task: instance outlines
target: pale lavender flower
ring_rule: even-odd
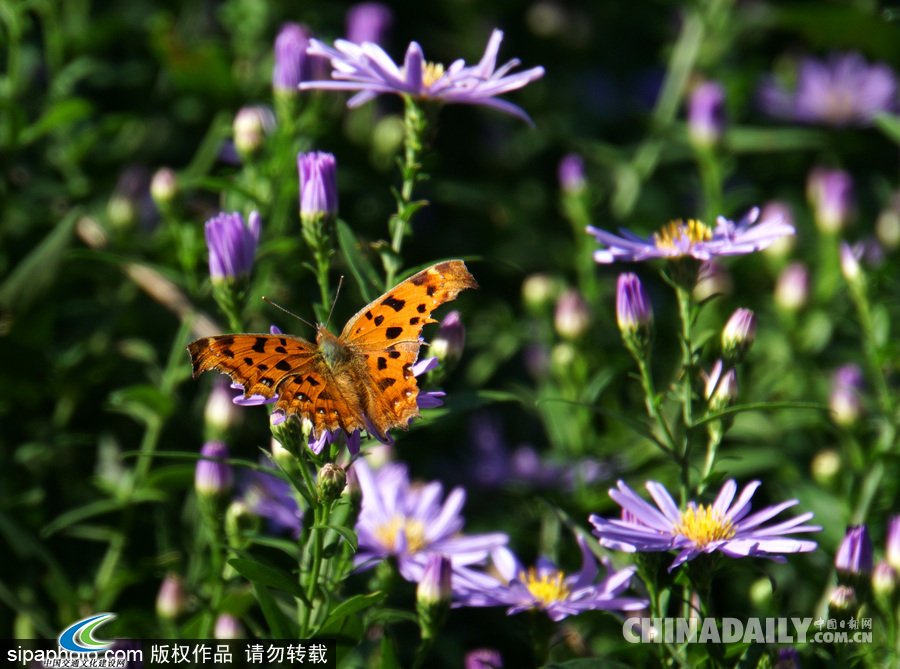
[[[157,595],[156,604],[156,609],[157,615],[161,618],[169,620],[174,620],[187,610],[188,597],[186,592],[183,578],[179,575],[174,573],[168,573],[162,582]]]
[[[492,550],[506,544],[507,535],[496,533],[466,536],[461,534],[463,519],[460,514],[467,493],[461,488],[454,488],[442,503],[443,487],[439,482],[433,482],[420,486],[411,486],[406,467],[398,464],[387,464],[374,473],[362,458],[353,463],[353,469],[362,493],[361,509],[356,526],[359,546],[354,562],[359,569],[367,569],[384,560],[391,558],[395,560],[400,573],[407,581],[421,582],[429,554],[438,553],[449,558],[454,570],[484,561]]]
[[[894,515],[889,519],[887,533],[885,552],[885,558],[888,564],[900,573],[900,515]]]
[[[503,33],[494,29],[480,63],[469,67],[460,58],[445,69],[442,65],[425,61],[422,49],[417,42],[412,42],[407,49],[403,65],[399,66],[376,44],[369,42],[358,44],[344,40],[336,40],[333,48],[315,39],[310,40],[308,54],[330,58],[333,67],[332,80],[300,83],[300,90],[335,90],[358,91],[348,102],[349,107],[356,107],[369,101],[379,94],[388,93],[404,95],[451,104],[470,104],[490,107],[508,113],[531,123],[530,118],[521,108],[496,96],[518,89],[543,76],[544,68],[537,67],[515,74],[507,74],[520,63],[516,58],[497,69],[496,62]]]
[[[820,230],[831,233],[839,231],[848,223],[852,216],[854,207],[854,195],[853,180],[849,173],[843,170],[817,167],[810,172],[807,181],[807,197],[813,208],[815,221]]]
[[[222,613],[217,617],[214,628],[214,638],[223,640],[230,639],[239,639],[246,638],[247,633],[243,625],[236,616],[226,613]]]
[[[718,411],[733,403],[738,393],[737,377],[735,368],[724,369],[723,360],[719,359],[713,365],[708,373],[701,373],[704,381],[705,397],[712,411]]]
[[[849,526],[835,556],[835,566],[838,572],[847,575],[868,575],[873,570],[873,546],[866,525]]]
[[[334,155],[330,153],[317,152],[298,153],[297,160],[299,179],[300,205],[300,215],[304,218],[332,217],[337,214],[338,204],[338,197],[336,181],[336,163]]]
[[[427,606],[449,602],[452,595],[452,567],[450,559],[439,553],[431,553],[427,558],[422,577],[418,583],[416,596],[418,604]]]
[[[272,134],[276,126],[276,119],[272,110],[264,105],[249,105],[241,108],[235,116],[232,126],[234,147],[240,155],[246,157],[251,156],[263,146],[266,137]]]
[[[500,652],[493,649],[482,648],[470,651],[464,656],[464,669],[503,669],[504,666]]]
[[[841,367],[833,374],[829,402],[829,406],[834,420],[840,425],[849,426],[856,422],[861,412],[861,393],[863,382],[862,370],[859,365],[851,363]]]
[[[842,273],[846,280],[850,283],[856,282],[860,279],[862,272],[860,265],[860,261],[865,251],[863,244],[859,243],[852,246],[847,243],[842,241],[840,244],[840,265]]]
[[[594,258],[597,263],[607,264],[619,261],[634,262],[663,258],[674,259],[690,257],[704,262],[719,256],[741,255],[762,250],[781,237],[795,234],[794,227],[778,218],[768,219],[757,222],[760,209],[754,208],[742,219],[736,223],[721,216],[717,217],[716,228],[711,228],[699,220],[675,221],[669,223],[651,237],[644,238],[624,229],[619,236],[589,225],[586,231],[608,248],[595,251]]]
[[[384,42],[393,23],[393,13],[389,7],[379,2],[363,2],[350,7],[346,16],[346,36],[348,41],[359,44],[366,43],[380,44]]]
[[[286,23],[281,28],[275,42],[275,62],[272,81],[274,90],[283,93],[295,93],[300,83],[309,77],[309,68],[307,52],[310,34],[307,28],[297,23]]]
[[[299,537],[302,527],[302,513],[289,483],[275,474],[257,470],[242,470],[239,475],[238,485],[240,497],[253,514],[268,521],[269,530],[275,534],[287,532],[295,538]]]
[[[209,269],[211,280],[215,283],[232,280],[249,274],[252,269],[261,229],[261,220],[258,212],[252,211],[246,224],[240,213],[221,213],[205,223],[205,236],[209,254]]]
[[[719,140],[725,129],[725,92],[723,86],[717,82],[709,81],[698,85],[693,89],[688,102],[688,130],[691,141],[700,146],[709,146],[714,144]]]
[[[777,305],[787,311],[797,311],[805,305],[808,299],[809,291],[809,272],[805,264],[801,262],[793,262],[786,267],[779,276],[776,283],[774,298]]]
[[[756,317],[753,311],[745,308],[738,308],[729,319],[723,329],[721,337],[722,347],[724,357],[729,360],[741,360],[754,342],[756,333]]]
[[[589,329],[591,316],[587,303],[577,290],[571,289],[564,292],[559,298],[557,302],[554,317],[554,323],[557,333],[564,338],[576,340],[582,336]]]
[[[582,565],[579,572],[567,575],[546,558],[540,558],[535,566],[526,569],[511,551],[505,548],[498,548],[491,553],[494,569],[500,579],[481,575],[478,580],[454,585],[456,607],[482,607],[505,606],[509,615],[534,610],[542,610],[555,622],[587,610],[637,610],[647,607],[647,600],[621,595],[629,586],[636,567],[629,567],[611,572],[598,582],[598,563],[583,538],[577,537],[582,556]]]
[[[454,363],[460,359],[464,350],[466,330],[459,311],[453,309],[441,320],[438,330],[430,343],[429,351],[440,361],[445,361],[450,364]]]
[[[199,495],[210,496],[216,496],[224,494],[230,491],[234,483],[234,475],[232,466],[225,461],[229,456],[228,448],[224,443],[215,441],[205,443],[201,450],[201,458],[197,462],[195,470],[195,490]]]
[[[870,64],[858,53],[834,53],[825,61],[806,58],[801,61],[797,74],[796,87],[790,91],[772,78],[765,79],[760,90],[760,100],[763,110],[773,116],[808,123],[821,123],[838,126],[855,125],[870,125],[877,114],[897,109],[897,80],[892,70],[883,63]]]
[[[558,168],[558,179],[560,187],[564,193],[571,194],[576,194],[582,192],[586,186],[585,169],[584,162],[580,155],[572,153],[568,153],[560,160]]]
[[[799,502],[791,500],[769,507],[750,515],[750,500],[761,482],[755,481],[748,484],[734,502],[737,486],[732,479],[723,485],[713,505],[701,505],[691,502],[681,511],[662,484],[651,481],[645,484],[656,505],[651,505],[640,497],[623,482],[618,481],[618,488],[609,490],[610,497],[623,508],[623,518],[609,520],[593,514],[589,519],[602,546],[629,552],[656,552],[674,550],[680,551],[668,571],[704,553],[720,552],[729,557],[738,558],[751,556],[768,558],[777,562],[786,562],[783,554],[814,551],[817,546],[816,542],[791,538],[786,535],[821,531],[821,527],[803,524],[814,516],[808,512],[786,521],[766,527],[761,524]]]

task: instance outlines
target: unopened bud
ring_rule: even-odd
[[[185,590],[183,579],[178,574],[170,573],[165,576],[161,584],[156,601],[156,611],[158,616],[163,619],[170,620],[174,620],[186,611],[187,605],[187,596]]]
[[[234,482],[233,468],[225,461],[229,456],[228,448],[224,443],[214,441],[205,443],[201,450],[202,459],[198,460],[195,471],[195,490],[200,497],[221,497],[226,496],[231,492]]]
[[[570,195],[577,195],[584,191],[586,184],[584,165],[583,159],[576,154],[571,153],[564,156],[561,160],[558,167],[558,180],[563,193]]]
[[[853,182],[849,173],[838,169],[815,168],[809,175],[807,183],[807,197],[813,207],[816,224],[821,231],[828,233],[836,233],[845,227],[851,218],[854,205]]]
[[[844,241],[840,245],[840,265],[842,273],[847,282],[851,284],[857,284],[862,280],[863,276],[859,260],[862,255],[863,247],[852,247]]]
[[[702,83],[695,87],[690,96],[688,103],[688,132],[693,145],[703,148],[711,147],[719,141],[725,129],[725,92],[720,83],[710,81]]]
[[[891,597],[895,591],[897,582],[897,572],[887,562],[881,561],[874,568],[872,574],[872,589],[875,595],[879,597]]]
[[[733,368],[724,371],[724,366],[722,360],[717,360],[708,374],[705,375],[705,395],[711,411],[715,412],[723,409],[732,404],[737,397],[738,391],[736,372]]]
[[[233,124],[233,135],[235,148],[242,157],[248,157],[257,153],[262,147],[267,136],[271,134],[275,128],[276,124],[274,113],[267,107],[259,105],[242,107],[236,115]]]
[[[842,468],[842,463],[840,454],[835,449],[825,449],[818,452],[814,457],[811,463],[811,472],[815,481],[821,485],[826,486],[831,485],[835,480]]]
[[[730,362],[740,362],[745,356],[747,352],[752,345],[755,338],[756,328],[756,318],[753,311],[743,308],[739,308],[732,315],[727,322],[722,332],[722,350],[724,359]]]
[[[465,343],[465,328],[459,311],[454,310],[448,313],[441,322],[437,333],[430,343],[429,353],[437,358],[443,364],[452,365],[461,358]]]
[[[873,569],[873,546],[866,525],[857,526],[852,526],[848,528],[835,557],[835,566],[839,574],[846,576],[853,576],[868,575]]]
[[[225,513],[225,532],[229,546],[235,549],[240,549],[246,547],[249,541],[249,536],[255,534],[259,529],[261,520],[258,515],[242,500],[234,500],[228,507]]]
[[[639,278],[634,273],[624,273],[619,276],[617,282],[616,309],[617,323],[624,341],[635,355],[645,355],[650,343],[653,319],[652,308],[648,297]]]
[[[785,311],[792,312],[799,310],[806,305],[809,293],[809,273],[805,265],[800,262],[794,262],[785,267],[777,279],[774,297],[776,305]]]
[[[885,552],[885,558],[888,564],[896,570],[900,574],[900,515],[896,515],[889,518]]]
[[[417,608],[421,630],[422,639],[434,638],[439,630],[448,609],[452,593],[452,567],[450,559],[440,554],[430,554],[427,559],[422,577],[417,587]]]
[[[346,485],[346,472],[341,466],[331,463],[325,463],[319,471],[317,486],[320,499],[327,501],[332,501],[338,499],[341,495]]]
[[[848,364],[838,369],[833,376],[829,404],[833,420],[839,425],[847,427],[852,426],[858,419],[861,413],[861,405],[862,371],[857,364]]]
[[[546,274],[533,274],[526,278],[522,286],[522,293],[524,301],[528,307],[536,310],[540,309],[553,302],[556,298],[560,291],[559,282],[551,276]]]
[[[215,623],[214,632],[214,638],[223,640],[236,639],[241,639],[246,637],[246,630],[238,618],[230,614],[224,613],[218,616]]]
[[[171,204],[178,193],[178,185],[176,173],[170,168],[164,167],[157,170],[153,175],[150,186],[150,192],[154,201],[161,209]]]
[[[857,596],[854,588],[847,585],[838,585],[832,591],[828,604],[829,613],[844,614],[855,610],[857,606]]]
[[[204,415],[206,423],[216,436],[222,437],[239,419],[242,414],[233,400],[235,394],[227,381],[220,377],[215,382],[206,403]]]
[[[554,321],[556,330],[559,335],[565,338],[574,340],[580,338],[587,330],[590,324],[590,312],[586,303],[579,293],[574,290],[569,290],[562,294],[557,302]]]

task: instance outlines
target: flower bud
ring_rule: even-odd
[[[828,608],[829,612],[834,617],[841,617],[837,615],[832,614],[845,614],[855,610],[857,606],[857,596],[854,588],[847,585],[839,585],[834,587],[830,596]]]
[[[156,612],[159,617],[166,620],[174,620],[186,611],[187,607],[187,596],[185,590],[183,579],[179,575],[172,573],[168,573],[165,577],[161,584],[156,601]]]
[[[350,7],[346,16],[346,35],[348,41],[358,44],[362,44],[367,42],[381,45],[385,42],[393,22],[393,13],[389,7],[379,2],[363,2]]]
[[[653,314],[650,302],[638,277],[632,273],[619,274],[617,285],[616,306],[617,323],[626,346],[637,356],[644,356],[649,348],[653,319]]]
[[[720,263],[713,260],[703,263],[699,271],[696,283],[693,290],[693,296],[696,302],[702,302],[714,296],[725,295],[730,294],[733,290],[733,286],[731,276],[727,269]]]
[[[842,467],[842,463],[840,455],[835,449],[825,449],[818,452],[814,457],[811,463],[811,472],[814,480],[821,485],[826,486],[833,484]]]
[[[336,162],[333,154],[322,152],[298,153],[297,159],[300,189],[300,219],[313,221],[336,216],[338,208],[338,198],[336,180]]]
[[[501,654],[497,650],[484,648],[473,650],[466,654],[464,660],[464,669],[503,669],[503,663]]]
[[[234,281],[248,275],[252,269],[261,230],[261,220],[258,212],[252,211],[246,224],[241,213],[221,213],[205,223],[205,236],[209,254],[209,272],[213,284]]]
[[[204,413],[205,422],[217,436],[222,436],[241,418],[241,412],[233,402],[234,392],[227,381],[220,377],[215,380],[213,388],[207,400]]]
[[[886,249],[895,250],[900,244],[900,192],[895,192],[891,197],[888,206],[880,213],[876,223],[876,235],[878,240]]]
[[[563,192],[568,195],[577,195],[584,191],[586,183],[583,159],[576,154],[571,153],[564,156],[561,160],[558,167],[558,178],[560,187]]]
[[[345,470],[340,466],[333,463],[325,463],[318,472],[317,488],[320,499],[327,501],[334,501],[340,497],[346,485],[347,478]]]
[[[154,174],[151,181],[150,188],[151,196],[158,207],[164,208],[172,203],[178,194],[178,189],[177,174],[170,168],[164,167],[157,170]]]
[[[246,638],[246,630],[238,618],[230,614],[224,613],[218,616],[215,623],[214,632],[214,638],[223,640],[238,639]]]
[[[223,461],[229,457],[228,447],[223,443],[214,441],[205,443],[201,450],[201,455],[204,459],[198,460],[195,471],[195,490],[200,497],[223,497],[228,495],[233,488],[234,478],[232,466]]]
[[[465,342],[465,328],[459,311],[453,310],[447,314],[441,322],[437,333],[430,343],[429,353],[437,358],[442,363],[449,365],[456,363],[461,357]]]
[[[717,360],[708,374],[705,374],[705,395],[711,411],[716,412],[721,410],[732,404],[737,397],[738,391],[736,372],[732,367],[723,373],[723,360]]]
[[[858,284],[862,280],[863,276],[859,260],[864,250],[862,246],[852,247],[845,242],[841,242],[840,247],[840,265],[842,273],[847,282],[851,284]]]
[[[800,657],[798,651],[794,648],[779,648],[777,659],[772,669],[801,669]]]
[[[560,296],[557,302],[554,322],[557,333],[564,338],[575,340],[581,337],[588,330],[590,323],[590,312],[586,303],[579,293],[575,290],[568,290]]]
[[[532,274],[524,280],[522,287],[522,293],[525,304],[532,309],[538,310],[555,300],[560,291],[559,282],[554,278],[546,274]]]
[[[891,597],[895,591],[897,583],[897,571],[886,562],[880,561],[874,568],[872,574],[872,589],[874,594],[879,597]]]
[[[245,548],[249,542],[249,536],[258,532],[261,524],[260,518],[247,503],[241,500],[235,500],[229,504],[226,510],[224,524],[229,547],[236,549]]]
[[[847,172],[837,169],[816,168],[810,172],[807,183],[807,197],[813,208],[815,221],[821,231],[827,233],[836,233],[845,227],[851,218],[854,205],[854,198],[852,178]]]
[[[448,609],[452,595],[452,566],[449,557],[434,553],[428,556],[421,579],[417,587],[417,608],[421,630],[422,639],[434,638],[439,630]]]
[[[233,123],[233,139],[235,148],[240,156],[246,159],[254,155],[262,148],[266,137],[272,133],[276,125],[275,116],[270,108],[259,105],[242,107],[235,116]]]
[[[896,570],[900,574],[900,515],[895,515],[890,518],[888,525],[885,553],[885,558],[888,564]]]
[[[835,559],[835,567],[840,575],[850,576],[868,575],[873,569],[873,546],[866,525],[850,526],[838,549]]]
[[[794,312],[804,307],[807,302],[809,293],[809,274],[805,265],[800,262],[794,262],[785,267],[777,279],[774,296],[776,305],[785,311]]]
[[[846,427],[852,426],[858,419],[861,413],[861,390],[863,377],[861,368],[855,364],[848,364],[838,369],[833,376],[829,404],[833,420],[839,425]]]
[[[695,87],[690,96],[688,103],[688,131],[690,139],[695,146],[707,148],[717,143],[724,132],[725,126],[725,92],[722,86],[716,82],[704,82]]]
[[[292,96],[298,94],[298,85],[309,77],[309,59],[306,52],[309,45],[309,30],[298,23],[286,23],[281,28],[276,38],[274,47],[275,57],[272,82],[276,94]]]
[[[732,315],[727,322],[722,332],[722,345],[723,357],[730,362],[740,362],[745,356],[747,352],[752,345],[755,338],[756,328],[756,318],[753,311],[743,308],[739,308]]]

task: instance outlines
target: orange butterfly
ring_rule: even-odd
[[[188,346],[195,377],[210,369],[218,370],[243,386],[245,399],[255,394],[270,398],[279,395],[274,407],[288,418],[295,415],[312,422],[316,436],[339,428],[348,433],[364,429],[383,441],[388,430],[397,427],[405,428],[419,413],[417,405],[418,388],[412,369],[420,349],[420,334],[425,324],[437,322],[429,314],[440,305],[456,298],[460,291],[478,286],[462,260],[451,260],[434,265],[405,280],[361,310],[349,320],[338,338],[322,325],[318,326],[315,344],[298,337],[281,334],[230,334],[199,339]]]

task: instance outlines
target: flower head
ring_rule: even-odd
[[[299,537],[302,527],[302,514],[289,483],[274,473],[257,470],[241,470],[238,485],[241,498],[249,511],[255,515],[268,521],[270,531],[274,533],[288,532],[293,537]]]
[[[205,443],[201,450],[201,459],[197,461],[195,472],[195,490],[199,495],[208,496],[220,496],[231,491],[234,483],[234,475],[232,466],[223,461],[229,457],[229,452],[227,447],[223,442],[214,441]]]
[[[353,561],[362,570],[388,558],[395,558],[400,574],[407,580],[418,583],[422,580],[429,554],[438,553],[449,558],[454,569],[486,560],[490,551],[507,543],[506,534],[498,533],[467,536],[460,534],[464,522],[460,514],[466,495],[462,488],[456,488],[441,502],[443,487],[439,482],[433,482],[417,487],[411,487],[406,468],[398,464],[387,464],[376,472],[371,470],[363,459],[358,459],[352,466],[362,492],[362,503],[356,529],[359,539],[359,550]]]
[[[869,65],[859,53],[834,53],[825,61],[808,58],[802,60],[798,69],[795,88],[790,90],[772,78],[765,80],[760,91],[761,106],[770,115],[806,123],[821,123],[838,126],[855,125],[870,125],[877,113],[893,111],[897,105],[897,81],[893,72],[887,65],[880,63]]]
[[[673,259],[690,257],[704,262],[719,256],[741,255],[762,250],[781,237],[795,234],[794,227],[778,218],[769,219],[758,222],[759,208],[754,208],[742,219],[736,223],[721,216],[717,219],[716,227],[712,228],[697,219],[672,221],[651,237],[643,238],[629,231],[622,231],[620,236],[591,226],[586,231],[608,248],[595,251],[594,258],[597,263],[608,264],[618,261],[633,262],[662,258]]]
[[[710,146],[716,143],[724,132],[725,122],[725,91],[720,83],[709,81],[702,83],[695,87],[690,96],[688,104],[688,131],[691,139],[697,146]]]
[[[320,217],[331,217],[337,214],[338,202],[336,179],[336,162],[333,153],[318,152],[299,153],[297,159],[300,189],[300,214],[302,218],[314,219]]]
[[[366,43],[380,44],[384,41],[393,23],[393,13],[389,7],[379,2],[364,2],[351,6],[346,15],[346,36],[348,41],[359,44]]]
[[[621,595],[628,587],[636,568],[630,567],[610,573],[597,583],[598,567],[597,562],[586,542],[579,536],[578,541],[582,556],[582,565],[579,572],[567,575],[549,560],[540,558],[535,566],[526,569],[511,551],[505,548],[496,549],[492,554],[493,564],[500,578],[484,577],[484,582],[464,583],[454,587],[456,594],[455,606],[485,607],[490,606],[506,606],[509,615],[531,610],[542,610],[555,622],[587,610],[634,610],[646,607],[648,601]]]
[[[868,575],[873,569],[873,547],[868,531],[865,525],[849,527],[838,549],[835,559],[835,567],[839,573],[847,575]]]
[[[299,84],[309,76],[307,60],[307,49],[309,45],[309,31],[302,25],[295,23],[286,23],[281,27],[275,42],[275,62],[272,81],[274,90],[281,93],[295,93]]]
[[[647,482],[646,487],[657,506],[650,505],[620,480],[617,489],[610,489],[609,496],[623,508],[623,518],[609,520],[593,514],[590,518],[601,545],[629,552],[652,552],[678,550],[679,554],[670,566],[669,571],[704,553],[720,552],[734,558],[757,556],[784,563],[784,553],[810,552],[818,547],[814,541],[789,538],[790,534],[822,531],[820,527],[805,524],[813,515],[810,511],[787,521],[766,527],[761,524],[799,502],[791,500],[769,507],[750,515],[750,500],[761,483],[754,481],[746,486],[735,501],[737,485],[730,479],[723,486],[713,504],[701,505],[691,502],[681,511],[664,487],[656,482]]]
[[[818,167],[811,171],[807,180],[807,197],[813,208],[816,225],[824,232],[832,233],[841,230],[850,221],[854,205],[853,179],[848,172],[838,169],[829,169]]]
[[[255,211],[250,214],[247,224],[239,213],[221,213],[205,223],[205,236],[209,254],[209,270],[211,279],[215,283],[234,280],[251,272],[260,235],[261,221],[259,214]]]
[[[300,90],[335,90],[358,91],[347,103],[351,108],[361,105],[382,93],[398,94],[446,103],[483,105],[514,115],[530,123],[530,119],[520,107],[496,97],[505,93],[516,90],[541,77],[545,71],[540,66],[515,74],[507,73],[520,63],[516,58],[497,69],[496,61],[503,33],[494,29],[480,63],[468,67],[463,60],[456,60],[446,68],[441,64],[426,62],[421,47],[413,41],[407,49],[403,65],[399,67],[377,44],[370,42],[359,44],[344,40],[337,40],[332,48],[315,39],[310,40],[309,55],[322,56],[330,59],[333,68],[332,81],[313,81],[301,83]]]

